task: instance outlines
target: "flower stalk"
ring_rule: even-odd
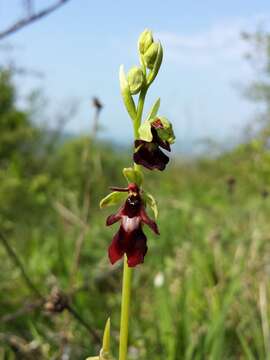
[[[112,265],[124,257],[123,272],[120,329],[119,360],[127,360],[128,350],[128,341],[133,267],[143,263],[148,249],[147,244],[147,238],[143,230],[145,224],[158,236],[159,230],[156,222],[158,211],[155,197],[143,189],[143,176],[142,167],[151,170],[158,170],[163,171],[169,161],[169,157],[161,151],[161,148],[167,151],[171,151],[170,146],[174,141],[174,135],[171,123],[165,118],[158,115],[160,99],[156,100],[144,122],[142,120],[146,95],[148,90],[158,73],[162,62],[163,52],[160,42],[155,42],[151,31],[147,29],[139,36],[138,46],[140,65],[132,67],[126,75],[122,64],[119,75],[121,93],[124,105],[133,123],[134,137],[133,167],[123,168],[123,174],[129,185],[123,188],[117,186],[111,187],[112,192],[100,201],[100,207],[113,206],[122,203],[116,213],[110,215],[105,222],[108,227],[120,221],[119,229],[115,234],[108,249],[108,255]],[[147,212],[147,205],[153,212],[155,220],[151,219]],[[136,105],[133,96],[138,94],[138,101]],[[99,359],[106,359],[100,355]]]
[[[132,281],[132,268],[128,266],[128,263],[126,255],[124,256],[123,269],[122,292],[121,309],[120,332],[119,355],[119,360],[127,360],[128,346],[129,322],[130,314],[130,305]],[[146,95],[147,91],[147,85],[142,90],[140,94],[138,104],[136,117],[133,121],[134,131],[134,140],[139,139],[139,129],[141,122],[144,105]],[[135,163],[134,164],[134,169],[140,173],[141,173],[141,166]]]
[[[132,273],[132,268],[128,266],[126,254],[124,257],[123,273],[122,296],[121,310],[120,333],[119,356],[119,360],[127,360],[128,344],[129,323],[130,313],[130,303],[131,295]]]
[[[145,99],[148,88],[147,86],[144,86],[140,94],[138,104],[136,117],[133,121],[134,131],[134,140],[139,139],[139,128],[140,128],[143,111]]]

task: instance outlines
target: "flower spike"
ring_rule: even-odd
[[[101,208],[118,204],[119,208],[116,212],[107,217],[106,222],[107,227],[120,221],[120,226],[114,236],[108,249],[108,255],[112,265],[124,257],[123,283],[120,328],[119,359],[127,360],[128,348],[128,328],[130,313],[129,309],[131,297],[132,272],[131,268],[143,263],[147,250],[147,238],[143,230],[146,224],[155,234],[159,235],[159,230],[156,222],[158,211],[156,200],[152,195],[144,190],[143,183],[144,179],[141,166],[151,170],[164,170],[169,161],[169,157],[163,150],[169,152],[175,139],[171,123],[165,118],[158,115],[160,104],[160,99],[156,100],[143,123],[142,118],[147,92],[158,74],[163,58],[163,49],[160,42],[154,40],[152,32],[146,28],[141,34],[138,41],[139,65],[133,67],[125,74],[123,64],[120,68],[119,76],[121,93],[124,104],[128,114],[132,121],[134,133],[134,151],[133,155],[134,165],[123,169],[123,174],[128,183],[127,187],[111,186],[112,192],[100,201]],[[98,357],[90,358],[94,360],[107,360],[111,359],[103,344],[103,349]],[[148,205],[154,213],[154,220],[149,217],[146,211]]]

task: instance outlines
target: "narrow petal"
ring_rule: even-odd
[[[157,234],[158,235],[160,234],[156,222],[149,218],[148,214],[146,212],[144,207],[141,207],[140,215],[142,222],[149,226],[153,232]]]
[[[129,244],[127,252],[126,250],[128,261],[128,266],[130,267],[134,267],[139,264],[144,262],[144,256],[146,255],[147,251],[147,244],[146,246],[147,239],[145,235],[140,226],[140,228],[133,232],[131,236],[129,238]]]
[[[117,214],[113,214],[109,216],[108,217],[106,221],[106,225],[109,226],[115,223],[121,219],[121,218],[122,217]]]
[[[124,254],[123,239],[123,231],[121,226],[118,231],[115,235],[108,250],[108,254],[111,264],[115,264],[114,263],[122,258]]]
[[[115,186],[111,186],[110,189],[111,190],[119,192],[128,192],[129,190],[126,186],[126,188],[117,187]]]
[[[108,217],[106,221],[106,225],[109,226],[115,223],[121,219],[123,210],[123,205],[118,211],[116,214],[113,214],[109,216]]]

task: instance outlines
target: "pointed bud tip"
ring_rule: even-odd
[[[103,352],[108,353],[110,352],[110,331],[111,327],[110,316],[107,320],[104,331],[102,347]]]
[[[153,38],[152,31],[148,29],[146,29],[140,34],[139,38],[138,43],[139,52],[143,55],[146,52],[153,42],[154,41]]]

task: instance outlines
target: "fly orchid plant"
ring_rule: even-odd
[[[120,328],[119,360],[126,360],[128,348],[128,332],[132,274],[132,268],[144,262],[144,258],[147,252],[147,238],[143,231],[143,225],[147,224],[155,234],[159,235],[158,227],[156,223],[158,212],[156,200],[151,194],[144,190],[142,166],[149,170],[164,170],[169,161],[169,157],[161,149],[170,151],[170,145],[174,143],[175,137],[171,123],[165,117],[157,115],[160,105],[160,98],[155,102],[144,122],[142,121],[145,99],[148,90],[158,74],[163,59],[163,50],[160,42],[155,42],[151,31],[147,29],[139,36],[138,44],[140,66],[132,67],[126,75],[123,66],[120,67],[120,85],[123,102],[132,121],[134,132],[134,149],[133,156],[134,166],[122,169],[128,184],[126,188],[111,187],[112,192],[100,202],[100,208],[122,204],[116,212],[108,217],[106,221],[107,227],[119,221],[121,225],[113,238],[108,250],[109,261],[113,264],[124,257],[121,315]],[[110,325],[109,320],[104,330],[103,345],[99,356],[87,358],[92,359],[106,360],[113,359],[109,349]],[[155,220],[151,219],[146,212],[147,205],[152,209]],[[134,95],[138,95],[138,101],[135,105]]]

